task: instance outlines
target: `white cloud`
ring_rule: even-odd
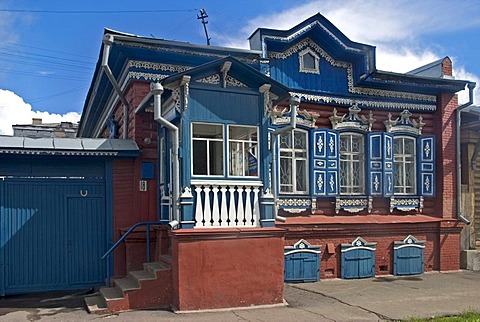
[[[480,2],[473,0],[469,0],[459,3],[451,1],[428,0],[418,1],[412,0],[380,1],[348,0],[341,2],[334,0],[312,0],[296,7],[282,11],[256,17],[247,22],[235,38],[230,39],[226,46],[233,46],[243,48],[249,48],[247,39],[253,31],[260,27],[287,30],[318,12],[323,15],[335,26],[351,40],[376,46],[376,67],[380,70],[404,73],[434,61],[443,57],[432,49],[429,44],[423,44],[418,40],[420,36],[438,33],[449,33],[473,26],[480,26]],[[480,85],[478,76],[467,71],[463,68],[456,68],[456,78],[475,81]],[[462,103],[468,100],[468,93],[464,91],[459,94],[459,101]],[[475,89],[475,104],[480,104],[479,95],[480,89]],[[454,60],[454,68],[456,63],[462,63]]]
[[[473,99],[474,105],[480,105],[480,77],[467,71],[462,67],[458,68],[454,68],[453,73],[456,79],[465,80],[476,82],[476,87],[474,88],[473,95]],[[469,90],[467,89],[458,93],[458,97],[459,101],[460,104],[465,103],[469,101]]]
[[[80,114],[73,112],[69,112],[63,115],[50,113],[45,111],[34,111],[31,105],[25,102],[22,98],[11,91],[0,89],[0,134],[5,135],[13,135],[12,124],[31,124],[33,118],[42,118],[44,123],[58,123],[63,121],[75,123],[80,120]]]

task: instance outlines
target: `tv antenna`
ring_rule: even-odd
[[[210,39],[209,37],[206,25],[208,24],[208,21],[204,20],[209,17],[208,16],[206,10],[204,9],[200,9],[199,14],[198,16],[197,14],[197,19],[201,19],[204,29],[207,42],[207,45],[211,45],[210,44],[211,37]]]

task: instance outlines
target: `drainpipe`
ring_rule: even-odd
[[[274,219],[282,222],[286,222],[286,218],[278,215],[277,198],[278,193],[277,190],[277,181],[276,177],[277,169],[277,155],[275,147],[276,147],[276,142],[278,135],[290,131],[294,130],[296,127],[296,118],[298,107],[300,103],[300,98],[296,97],[290,97],[290,106],[291,118],[290,123],[288,126],[277,129],[269,134],[273,135],[272,136],[270,148],[270,152],[272,156],[272,166],[271,185],[272,193],[274,197]]]
[[[178,152],[179,148],[178,144],[179,142],[179,129],[174,125],[170,122],[165,119],[161,116],[161,96],[163,92],[163,86],[159,83],[150,83],[150,91],[154,98],[154,120],[161,125],[166,127],[170,131],[171,137],[172,161],[172,168],[173,176],[171,185],[172,189],[172,204],[173,218],[170,218],[170,221],[175,220],[180,223],[178,199],[179,201],[179,186],[180,182],[179,163],[179,156]]]
[[[110,81],[114,89],[118,95],[123,105],[123,133],[122,138],[127,140],[128,136],[128,115],[129,105],[122,91],[111,70],[108,65],[108,61],[111,47],[114,41],[114,36],[110,34],[106,34],[103,39],[104,49],[102,59],[102,66],[103,70]]]
[[[469,100],[467,103],[463,104],[456,109],[456,155],[457,172],[456,175],[457,179],[456,192],[456,206],[457,218],[469,226],[470,221],[461,214],[461,155],[460,151],[461,143],[461,137],[460,133],[461,123],[461,112],[467,107],[473,104],[473,91],[477,83],[472,82],[468,82],[467,85],[469,92]]]

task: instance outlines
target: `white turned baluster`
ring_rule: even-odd
[[[212,216],[210,204],[210,194],[211,188],[208,186],[206,186],[204,190],[205,190],[205,203],[204,210],[205,226],[209,226],[208,227],[212,226],[211,220],[212,218]]]
[[[249,187],[245,187],[246,200],[245,203],[245,216],[243,224],[244,225],[248,226],[251,225],[252,213],[252,208],[250,192],[251,194],[251,188]]]
[[[254,195],[254,208],[252,220],[251,224],[252,224],[254,227],[257,222],[260,212],[258,198],[259,193],[259,189],[258,187],[254,187],[253,189]]]
[[[239,195],[238,193],[239,199],[238,197],[237,213],[238,225],[244,225],[245,212],[244,211],[243,198],[244,188],[242,187],[241,186],[239,190],[238,188]]]
[[[219,190],[217,185],[214,185],[212,190],[213,194],[213,203],[212,218],[213,222],[212,226],[220,226],[220,221],[219,223],[220,215],[219,203],[218,200],[219,196],[218,194]]]
[[[229,212],[230,226],[236,226],[236,222],[235,221],[236,217],[235,202],[235,193],[234,193],[236,189],[235,189],[232,187],[230,187],[230,195]]]
[[[221,226],[225,227],[229,226],[229,224],[227,220],[228,218],[227,206],[226,193],[227,190],[225,186],[220,189],[221,193],[221,208],[220,212]]]
[[[198,186],[195,189],[196,207],[195,214],[196,226],[199,227],[203,227],[204,225],[204,221],[203,223],[204,217],[203,215],[202,202],[201,196],[202,188]]]

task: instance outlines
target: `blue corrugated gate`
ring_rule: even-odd
[[[0,182],[0,295],[24,293],[40,291],[76,289],[87,288],[102,284],[106,275],[105,264],[100,258],[107,248],[107,233],[108,229],[106,212],[105,181],[103,177],[95,178],[73,177],[16,178],[4,177]]]

